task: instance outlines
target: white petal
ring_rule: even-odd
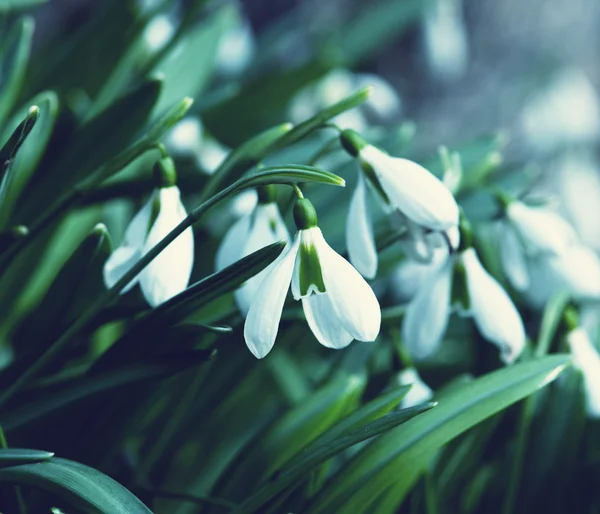
[[[525,334],[521,317],[509,296],[496,280],[483,268],[473,248],[470,248],[463,252],[461,258],[465,269],[467,280],[467,286],[474,320],[481,334],[488,340],[500,347],[502,360],[506,363],[511,363],[520,355],[525,345]]]
[[[391,276],[391,284],[390,293],[395,300],[400,302],[404,302],[412,300],[438,268],[443,265],[448,257],[448,249],[444,247],[434,248],[433,258],[431,262],[426,264],[410,259],[406,259],[397,266]]]
[[[363,105],[366,108],[373,111],[379,118],[385,121],[397,116],[401,109],[401,100],[397,92],[391,84],[378,75],[372,74],[357,74],[355,77],[357,89],[371,85],[373,90],[371,95]]]
[[[160,253],[142,272],[140,278],[140,285],[145,298],[151,306],[155,307],[183,291],[187,287],[192,270],[194,258],[194,240],[191,226],[181,234]],[[143,253],[145,254],[159,242],[186,217],[186,212],[181,202],[179,189],[174,185],[173,187],[159,189],[160,199],[160,210],[146,240]]]
[[[131,268],[141,257],[145,240],[148,233],[150,219],[152,212],[152,207],[156,192],[153,192],[149,199],[133,218],[126,230],[121,245],[116,249],[112,253],[106,261],[103,271],[105,285],[110,288],[116,284]],[[139,280],[139,274],[120,292],[122,294],[130,290]]]
[[[262,358],[266,356],[273,347],[277,334],[282,311],[291,280],[293,271],[299,248],[300,238],[298,233],[293,244],[288,246],[276,260],[267,268],[265,276],[249,309],[244,328],[244,337],[248,347],[255,357]]]
[[[525,253],[518,236],[513,227],[506,223],[502,223],[499,230],[500,242],[500,256],[503,269],[509,281],[514,288],[519,291],[525,291],[529,285],[529,273]]]
[[[239,258],[246,256],[270,244],[280,241],[290,242],[290,236],[276,204],[258,204],[254,213],[248,218],[249,223],[243,227],[243,232],[233,234],[243,246]],[[264,270],[247,281],[235,292],[236,303],[243,315],[247,314],[249,308],[265,275]]]
[[[586,398],[586,409],[589,416],[595,418],[600,418],[600,357],[597,350],[583,329],[578,328],[568,333],[567,340],[572,353],[575,366],[580,369],[583,375]]]
[[[230,149],[212,138],[205,138],[200,149],[197,153],[197,160],[199,165],[207,174],[212,175],[222,163],[228,155],[230,151]]]
[[[353,266],[330,247],[323,237],[320,228],[316,227],[308,230],[313,231],[313,239],[317,252],[321,268],[324,284],[334,310],[345,330],[356,339],[360,341],[374,341],[379,333],[381,321],[381,312],[378,300],[368,284]]]
[[[433,354],[438,348],[446,331],[450,313],[450,300],[452,280],[451,263],[449,259],[445,264],[439,267],[419,290],[417,294],[407,307],[402,326],[403,339],[408,350],[415,359],[423,359]]]
[[[355,268],[365,277],[371,279],[375,277],[377,271],[378,259],[370,216],[368,209],[366,185],[363,175],[360,172],[357,185],[351,200],[346,225],[346,243],[350,261]]]
[[[552,273],[555,274],[561,288],[568,290],[575,298],[586,300],[596,300],[600,299],[600,258],[590,249],[580,245],[576,245],[569,248],[559,256],[548,256],[548,264]]]
[[[354,338],[345,330],[334,309],[330,298],[328,294],[314,294],[309,297],[302,298],[303,309],[309,326],[317,339],[321,344],[329,348],[339,349],[348,346]]]
[[[560,253],[578,240],[574,229],[566,220],[556,213],[545,208],[537,207],[530,207],[520,202],[516,201],[509,204],[506,212],[507,216],[523,239],[524,243],[530,245],[534,251]]]
[[[399,385],[406,385],[410,384],[411,388],[401,401],[401,407],[406,408],[426,402],[433,397],[433,391],[421,378],[419,374],[415,368],[411,367],[402,371],[398,374],[397,379]]]
[[[391,157],[375,147],[369,145],[361,150],[360,157],[372,166],[391,202],[410,219],[417,224],[433,230],[445,230],[458,225],[459,211],[456,202],[449,189],[436,177],[427,170],[418,164],[406,159]]]
[[[219,271],[239,260],[244,256],[244,249],[246,245],[246,241],[249,231],[251,219],[251,215],[249,214],[238,219],[227,232],[222,241],[216,253],[215,264],[216,271]]]
[[[465,73],[468,63],[469,50],[466,29],[462,9],[462,0],[437,0],[430,9],[426,11],[423,28],[424,44],[426,61],[432,75],[440,81],[449,82],[459,79]]]
[[[131,268],[142,256],[141,250],[131,247],[120,247],[113,251],[104,265],[103,272],[104,282],[107,288],[112,288]],[[135,286],[139,280],[139,273],[126,287],[122,289],[120,293],[123,294],[127,292]]]

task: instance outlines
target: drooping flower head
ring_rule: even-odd
[[[352,198],[348,217],[346,234],[347,244],[350,260],[364,276],[371,278],[375,275],[377,267],[377,256],[367,201],[367,182],[386,209],[391,212],[399,229],[406,230],[408,235],[404,243],[406,250],[412,258],[427,262],[432,261],[434,248],[448,242],[452,248],[457,248],[459,241],[458,225],[459,219],[459,211],[458,206],[451,192],[443,182],[420,165],[407,159],[391,157],[365,141],[359,134],[351,130],[344,130],[341,134],[341,143],[348,153],[357,159],[360,169],[357,187]]]
[[[155,165],[155,177],[159,185],[142,208],[134,217],[127,228],[121,245],[112,252],[104,267],[104,282],[109,289],[113,286],[151,249],[158,243],[188,215],[181,201],[179,189],[176,185],[176,175],[173,161],[169,158],[164,158]],[[190,226],[171,243],[136,277],[121,291],[121,295],[130,290],[139,283],[144,297],[153,308],[181,292],[187,287],[193,266],[194,256],[194,244],[193,233]]]
[[[403,408],[407,408],[429,401],[433,396],[433,391],[422,379],[416,368],[411,366],[404,369],[397,376],[397,382],[401,385],[411,385],[411,388],[403,398],[400,405]]]
[[[216,267],[217,271],[222,269],[265,246],[283,240],[290,243],[290,236],[278,208],[276,201],[276,192],[273,186],[265,186],[258,189],[258,202],[253,211],[239,218],[231,227],[223,239],[216,255]],[[236,302],[242,314],[246,315],[261,283],[267,270],[267,268],[247,281],[234,293]]]
[[[327,244],[318,226],[316,212],[309,199],[301,198],[296,203],[294,209],[294,220],[298,231],[293,242],[267,269],[248,312],[244,328],[245,341],[253,354],[258,358],[266,356],[274,345],[287,292],[291,285],[292,294],[295,300],[301,300],[305,316],[311,330],[320,343],[330,348],[343,348],[355,339],[362,341],[374,341],[379,333],[381,316],[378,300],[370,287],[356,270]]]
[[[600,356],[597,349],[585,328],[580,325],[578,313],[571,306],[565,310],[563,317],[564,321],[569,328],[566,338],[566,341],[572,354],[575,368],[581,372],[583,380],[583,385],[586,403],[586,411],[589,418],[600,418]]]
[[[439,259],[432,263],[430,272],[423,281],[416,294],[407,307],[402,328],[403,339],[410,353],[416,358],[424,358],[435,352],[440,344],[446,331],[450,315],[453,308],[461,315],[471,317],[483,337],[499,347],[501,359],[507,364],[513,362],[520,354],[525,346],[525,332],[520,315],[509,296],[499,283],[483,267],[473,246],[470,227],[463,216],[461,220],[461,243],[457,253],[449,251],[446,259]]]

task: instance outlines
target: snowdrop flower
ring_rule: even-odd
[[[531,207],[519,201],[498,198],[505,208],[505,216],[500,225],[500,253],[502,265],[508,279],[513,287],[519,291],[524,291],[530,286],[530,278],[528,268],[528,258],[543,254],[559,255],[577,242],[577,236],[575,230],[566,220],[556,213],[544,207]]]
[[[443,82],[455,81],[464,75],[468,64],[469,51],[466,27],[464,21],[462,0],[436,0],[426,12],[423,21],[423,36],[426,61],[432,76]]]
[[[247,69],[255,55],[256,45],[252,29],[249,22],[238,13],[234,24],[222,37],[217,48],[216,65],[218,72],[227,77],[238,76]]]
[[[204,130],[200,118],[189,116],[180,121],[169,133],[165,142],[168,149],[173,155],[189,156],[193,158],[201,170],[210,175],[215,171],[229,153],[230,149],[222,145],[204,133]]]
[[[413,366],[405,369],[398,374],[397,379],[399,385],[411,385],[411,388],[401,401],[400,408],[408,408],[429,401],[433,396],[433,391],[421,378],[417,370]]]
[[[127,228],[122,243],[110,256],[104,266],[104,281],[108,289],[112,287],[151,249],[158,243],[187,216],[185,209],[180,198],[180,192],[175,183],[175,170],[173,162],[170,158],[160,160],[155,169],[161,187],[154,190],[147,202],[135,216]],[[139,282],[143,294],[149,304],[154,308],[187,288],[193,265],[194,255],[194,242],[191,226],[165,248],[151,263],[121,291],[121,295],[130,290]]]
[[[170,41],[174,34],[176,29],[174,21],[171,16],[164,14],[158,14],[152,18],[144,29],[143,38],[146,45],[151,52],[157,52],[163,48]]]
[[[344,69],[338,69],[330,72],[319,81],[304,88],[292,99],[289,109],[289,115],[291,120],[296,123],[301,122],[353,93],[357,90],[368,85],[373,85],[373,91],[368,100],[355,109],[343,113],[331,120],[342,127],[362,131],[368,127],[370,119],[379,124],[388,122],[398,116],[401,110],[401,100],[394,88],[385,80],[375,74],[356,74]]]
[[[590,215],[595,212],[600,212],[600,169],[597,162],[591,155],[578,151],[576,153],[568,154],[557,163],[556,172],[556,188],[562,198],[562,206],[567,216],[572,222],[583,243],[600,252],[600,224],[597,216]]]
[[[587,413],[590,418],[600,418],[600,355],[584,329],[577,327],[570,331],[567,336],[567,342],[572,353],[575,367],[579,369],[582,373],[586,400],[586,409]]]
[[[552,296],[560,291],[567,291],[575,299],[581,301],[600,300],[600,257],[590,249],[582,245],[573,245],[559,255],[545,254],[527,260],[527,266],[529,282],[528,288],[524,292],[526,298],[531,305],[539,308],[543,307]]]
[[[565,145],[597,142],[600,135],[600,107],[597,93],[588,78],[579,69],[565,69],[558,73],[543,90],[533,95],[524,107],[521,117],[521,123],[525,136],[532,146],[541,151],[551,150],[559,145]]]
[[[346,347],[352,340],[374,341],[379,333],[381,318],[379,303],[373,291],[356,270],[327,244],[317,224],[316,212],[308,199],[300,198],[294,208],[294,219],[298,230],[293,243],[268,267],[248,312],[244,328],[244,337],[250,351],[258,358],[262,358],[268,354],[275,341],[286,296],[291,283],[292,294],[295,300],[301,300],[308,325],[318,341],[326,347],[338,349]]]
[[[268,245],[282,240],[289,242],[290,236],[275,201],[276,197],[273,185],[258,189],[258,203],[253,211],[239,218],[232,226],[223,239],[216,255],[216,269],[220,270],[232,264],[242,258]],[[242,314],[246,315],[262,281],[267,270],[265,269],[244,283],[234,294],[236,302]]]
[[[453,307],[462,315],[472,317],[482,336],[499,347],[501,360],[508,364],[514,361],[521,353],[525,345],[525,333],[521,318],[511,299],[502,287],[483,267],[471,243],[471,236],[465,221],[462,225],[461,247],[457,253],[449,254],[448,258],[431,266],[431,272],[407,307],[402,328],[403,338],[408,349],[415,358],[422,359],[434,353],[439,346],[446,331],[450,314]]]
[[[365,141],[354,131],[344,130],[341,135],[341,143],[348,153],[357,159],[360,166],[359,179],[351,201],[347,224],[346,236],[348,250],[351,262],[367,278],[375,277],[377,267],[377,255],[367,203],[367,181],[377,195],[384,207],[393,213],[396,221],[401,229],[407,230],[409,238],[405,243],[405,249],[409,251],[411,257],[426,262],[432,261],[434,249],[449,242],[452,248],[457,248],[459,241],[458,227],[459,215],[458,206],[452,194],[442,181],[418,164],[407,159],[391,157]]]

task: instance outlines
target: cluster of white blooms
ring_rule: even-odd
[[[567,290],[575,299],[584,301],[600,299],[600,259],[594,251],[581,243],[575,230],[565,219],[545,206],[529,206],[518,200],[500,198],[504,208],[504,216],[500,222],[500,253],[504,270],[509,281],[514,288],[524,294],[531,304],[537,307],[544,305],[551,296],[561,290]]]

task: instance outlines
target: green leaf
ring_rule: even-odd
[[[351,95],[328,107],[307,120],[297,125],[290,131],[283,135],[270,146],[269,151],[272,152],[290,145],[297,142],[315,130],[324,126],[328,121],[342,113],[358,106],[367,100],[372,92],[372,87],[368,86],[360,89]]]
[[[374,400],[343,419],[304,448],[277,471],[270,480],[244,501],[239,510],[240,514],[254,512],[292,484],[300,484],[302,478],[308,476],[313,469],[344,450],[360,442],[380,434],[405,422],[417,415],[432,408],[436,404],[428,403],[386,414],[386,410],[394,408],[411,387],[407,386],[395,390]]]
[[[561,321],[562,315],[570,300],[570,295],[566,292],[559,292],[550,298],[545,307],[538,337],[537,345],[535,349],[535,356],[540,357],[548,353],[553,339]]]
[[[222,496],[235,499],[242,498],[251,491],[255,482],[277,476],[279,468],[308,444],[319,436],[350,411],[354,410],[367,382],[364,375],[353,375],[341,374],[329,381],[321,388],[313,392],[311,397],[287,412],[268,430],[254,444],[244,461],[237,464],[234,472],[228,476],[224,491],[218,493]]]
[[[197,97],[208,83],[214,67],[219,42],[226,29],[231,26],[233,13],[231,9],[225,8],[220,10],[200,25],[192,27],[162,59],[151,72],[151,76],[160,77],[164,82],[164,87],[154,112],[160,114],[174,103],[184,97]]]
[[[144,359],[129,366],[114,369],[92,377],[85,376],[67,380],[57,384],[43,384],[26,392],[27,402],[18,397],[15,402],[17,406],[12,410],[8,407],[3,414],[3,427],[7,432],[28,424],[46,415],[85,400],[87,409],[92,398],[109,393],[114,394],[129,386],[147,381],[155,382],[173,376],[185,370],[206,362],[211,357],[211,350],[195,350],[162,355]]]
[[[5,467],[39,462],[46,461],[54,457],[54,453],[39,450],[8,448],[0,448],[0,469]]]
[[[74,507],[90,513],[115,514],[151,514],[150,510],[132,493],[124,487],[106,475],[88,466],[65,459],[54,458],[49,461],[31,464],[27,464],[0,469],[0,483],[22,486],[29,486],[49,492],[64,500]]]
[[[7,182],[5,195],[0,204],[0,227],[6,227],[14,206],[18,199],[20,194],[29,181],[47,146],[55,124],[58,108],[58,100],[54,92],[49,91],[41,93],[28,102],[25,107],[18,111],[13,118],[13,122],[8,126],[14,126],[28,115],[32,105],[39,106],[39,117],[32,129],[29,137],[21,139],[22,146],[11,162],[10,178]],[[4,155],[0,158],[0,162],[5,162]]]
[[[334,43],[338,48],[331,48],[346,66],[351,66],[367,59],[373,55],[382,47],[391,42],[419,20],[424,11],[432,4],[431,0],[404,0],[400,2],[396,0],[383,0],[371,5],[362,4],[362,9],[352,23],[345,25],[338,35],[339,39]]]
[[[201,192],[201,199],[206,199],[216,192],[218,188],[224,184],[228,185],[234,180],[238,179],[241,172],[245,171],[259,163],[267,154],[270,150],[273,143],[279,139],[293,128],[292,123],[284,123],[266,130],[253,137],[229,153],[227,157],[210,178]]]
[[[12,174],[13,162],[17,153],[35,125],[39,117],[39,108],[34,105],[28,111],[11,135],[8,140],[0,149],[0,205],[2,205],[5,199],[6,190],[8,189],[8,184]]]
[[[222,295],[235,289],[247,280],[261,271],[279,256],[285,246],[285,242],[278,242],[263,248],[247,256],[228,267],[201,280],[190,286],[184,291],[161,305],[152,311],[135,325],[94,363],[90,372],[97,373],[101,370],[107,370],[116,364],[125,361],[134,361],[161,345],[166,331],[171,327],[205,305]]]
[[[7,117],[13,109],[15,102],[20,95],[30,54],[34,26],[34,22],[32,18],[27,17],[18,21],[10,32],[5,40],[0,42],[0,76],[2,79],[0,82],[0,127],[3,127]]]
[[[50,0],[0,0],[0,13],[7,11],[15,10],[19,9],[23,9],[40,4],[48,2]]]
[[[337,512],[367,512],[370,504],[390,486],[395,486],[397,504],[400,504],[426,466],[433,452],[455,437],[483,420],[540,389],[556,378],[570,363],[570,357],[562,355],[556,355],[522,363],[490,373],[463,386],[455,388],[440,397],[436,408],[383,435],[362,451],[345,467],[319,495],[310,509],[310,513]]]
[[[67,261],[58,274],[35,311],[25,319],[13,337],[17,347],[25,353],[39,351],[40,345],[56,337],[85,310],[96,297],[105,291],[103,280],[102,269],[111,251],[111,244],[109,235],[106,228],[103,224],[98,224],[88,236],[81,243]]]
[[[211,133],[220,141],[232,147],[236,147],[253,137],[257,130],[264,130],[281,122],[283,113],[294,94],[302,87],[321,77],[330,69],[328,65],[312,62],[305,66],[281,72],[274,72],[250,80],[233,96],[201,112],[202,119]],[[230,120],[236,120],[233,125]]]

